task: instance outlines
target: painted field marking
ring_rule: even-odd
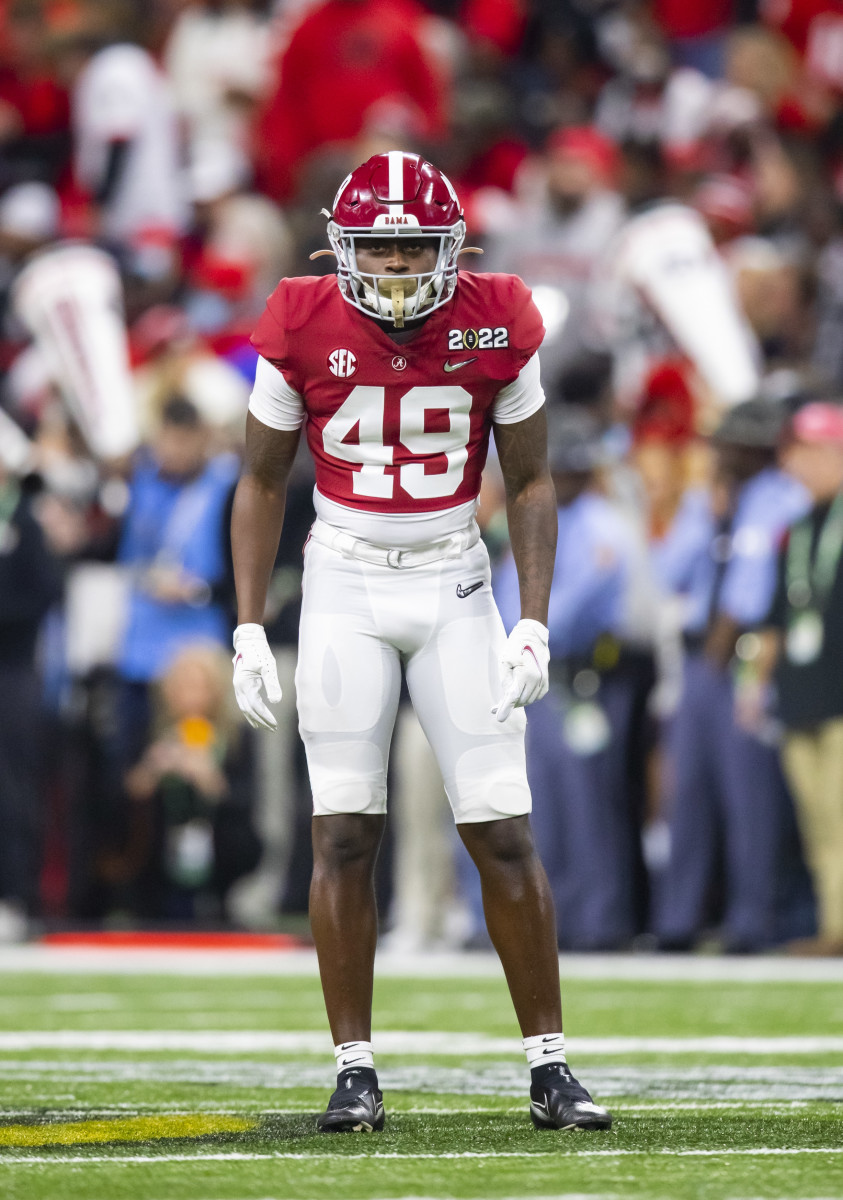
[[[212,1054],[277,1053],[300,1052],[322,1054],[331,1049],[329,1032],[296,1031],[186,1030],[57,1030],[0,1032],[0,1053],[31,1050],[178,1051]],[[843,1036],[793,1036],[769,1037],[706,1036],[702,1037],[574,1037],[565,1040],[568,1048],[579,1055],[623,1057],[630,1054],[815,1055],[843,1052]],[[375,1051],[382,1054],[399,1053],[404,1057],[455,1056],[462,1058],[521,1054],[517,1038],[488,1036],[480,1034],[390,1030],[374,1034]]]
[[[148,974],[202,976],[318,977],[316,953],[309,950],[279,952],[97,949],[77,949],[32,945],[0,948],[0,972],[124,975]],[[807,960],[775,956],[719,957],[703,955],[560,955],[562,978],[631,980],[735,982],[843,982],[843,959]],[[383,978],[503,978],[501,964],[494,953],[465,953],[407,954],[378,952],[376,971]]]
[[[0,1126],[0,1146],[22,1147],[27,1146],[66,1145],[75,1146],[82,1143],[129,1142],[204,1136],[221,1133],[240,1133],[253,1130],[258,1122],[257,1117],[229,1116],[192,1113],[162,1115],[122,1116],[107,1119],[57,1122],[46,1122]]]
[[[29,1101],[56,1110],[64,1100],[76,1108],[79,1098],[74,1089],[97,1083],[126,1088],[135,1083],[158,1084],[177,1102],[171,1106],[182,1110],[187,1102],[171,1091],[180,1085],[221,1085],[247,1092],[246,1108],[261,1110],[256,1091],[277,1102],[279,1091],[290,1095],[286,1107],[311,1108],[319,1103],[332,1078],[327,1063],[290,1059],[207,1057],[150,1057],[138,1054],[128,1058],[96,1058],[86,1052],[79,1057],[48,1060],[0,1056],[0,1081],[17,1107],[23,1083],[30,1084]],[[766,1101],[788,1106],[795,1101],[843,1103],[843,1066],[792,1065],[783,1071],[778,1059],[774,1065],[727,1064],[698,1059],[690,1064],[675,1059],[671,1065],[628,1062],[618,1065],[592,1064],[588,1069],[588,1083],[600,1100],[614,1101],[618,1097],[656,1107],[681,1101],[753,1104]],[[419,1063],[383,1065],[380,1077],[385,1092],[409,1094],[408,1099],[448,1100],[459,1095],[460,1111],[469,1110],[488,1096],[517,1102],[526,1095],[526,1067],[514,1058],[508,1061],[484,1059],[458,1065]],[[297,1093],[308,1089],[320,1097],[305,1106]],[[244,1102],[227,1099],[224,1108],[240,1107]]]
[[[557,1148],[551,1151],[429,1152],[407,1153],[390,1152],[354,1153],[255,1152],[228,1152],[133,1155],[14,1155],[0,1154],[0,1168],[5,1164],[23,1165],[52,1163],[56,1165],[109,1163],[126,1165],[200,1161],[270,1161],[287,1160],[342,1163],[352,1160],[379,1161],[395,1160],[418,1161],[424,1160],[559,1159],[566,1152]],[[793,1157],[803,1155],[843,1155],[843,1146],[823,1148],[771,1148],[767,1147],[730,1149],[648,1150],[640,1149],[594,1150],[572,1150],[571,1158],[663,1157]]]

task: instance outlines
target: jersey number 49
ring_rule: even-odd
[[[460,386],[423,387],[418,385],[400,397],[399,441],[405,450],[421,461],[403,463],[397,473],[401,488],[416,500],[452,496],[461,483],[468,454],[472,398],[469,392]],[[384,442],[385,391],[382,387],[358,385],[323,427],[323,447],[327,454],[342,461],[361,465],[361,469],[353,473],[353,490],[356,495],[389,499],[394,496],[395,476],[386,472],[386,468],[393,465],[395,447]],[[449,429],[433,431],[425,429],[425,413],[447,411]],[[427,472],[424,462],[443,454],[447,463],[446,471]],[[357,425],[358,442],[345,441]]]

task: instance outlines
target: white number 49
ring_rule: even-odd
[[[400,444],[418,460],[402,464],[398,473],[400,487],[417,500],[454,495],[462,480],[470,431],[471,394],[459,386],[414,387],[400,398]],[[386,467],[393,464],[394,446],[384,443],[385,388],[358,385],[323,427],[323,446],[326,453],[337,459],[361,466],[353,475],[353,490],[356,495],[389,499],[394,495],[395,476],[386,474]],[[425,412],[446,409],[450,417],[447,431],[425,432]],[[437,455],[444,455],[448,464],[446,471],[428,472],[425,463]],[[351,444],[344,441],[357,425],[359,442]]]

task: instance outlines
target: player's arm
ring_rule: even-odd
[[[300,430],[273,429],[263,424],[250,412],[247,417],[244,465],[234,496],[231,525],[232,551],[239,623],[262,623],[269,584],[277,553],[284,516],[288,480],[300,439]]]
[[[283,522],[288,481],[300,438],[300,429],[276,429],[265,425],[250,412],[247,419],[244,467],[235,492],[231,524],[232,553],[238,608],[238,624],[234,634],[234,685],[238,704],[252,726],[273,730],[278,726],[275,717],[264,702],[261,692],[262,686],[270,703],[277,703],[282,698],[274,658],[269,648],[262,624],[269,583],[277,552]]]
[[[547,424],[544,406],[518,422],[494,423],[495,439],[504,482],[509,533],[519,583],[521,618],[510,635],[502,662],[503,692],[495,714],[500,722],[505,720],[514,707],[522,707],[542,697],[548,689],[548,632],[546,627],[558,529],[555,492],[547,461]]]
[[[547,461],[547,424],[544,407],[516,424],[495,424],[495,441],[504,482],[509,535],[519,580],[522,619],[531,619],[546,625],[551,582],[553,574],[557,534],[557,509],[555,492]]]

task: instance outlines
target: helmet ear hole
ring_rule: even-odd
[[[328,236],[338,264],[338,282],[343,298],[360,310],[397,324],[425,315],[450,300],[457,283],[457,260],[466,232],[460,204],[449,179],[432,164],[416,154],[393,151],[371,157],[346,178],[336,194],[328,226]],[[393,275],[363,275],[357,268],[356,240],[374,236],[389,238],[431,239],[438,243],[436,267],[422,274],[403,274],[402,304],[391,303]]]

